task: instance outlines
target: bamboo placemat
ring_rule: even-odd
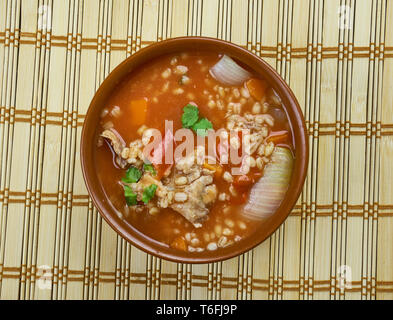
[[[124,0],[2,0],[0,4],[0,169],[0,299],[347,299],[393,299],[393,0]],[[291,86],[303,109],[309,133],[310,159],[308,174],[302,195],[290,216],[275,234],[254,250],[225,262],[206,265],[175,264],[147,255],[125,242],[101,218],[87,194],[80,167],[79,142],[84,116],[93,94],[110,70],[139,49],[156,41],[181,35],[202,35],[221,38],[242,45],[262,57],[276,69]]]

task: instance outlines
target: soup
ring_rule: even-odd
[[[210,51],[194,51],[162,56],[151,61],[130,73],[115,89],[102,112],[98,130],[95,157],[98,175],[106,194],[120,217],[126,220],[139,231],[166,246],[191,253],[218,250],[240,241],[256,231],[265,218],[273,214],[280,204],[287,190],[292,172],[294,145],[290,123],[280,99],[264,79],[228,56]]]

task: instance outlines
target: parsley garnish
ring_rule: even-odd
[[[182,123],[184,128],[191,128],[198,120],[199,114],[199,110],[196,106],[189,104],[183,108]]]
[[[142,172],[138,169],[135,167],[132,166],[127,170],[126,175],[123,179],[122,177],[122,181],[126,183],[134,183],[138,182],[142,175]]]
[[[158,174],[157,173],[153,165],[152,164],[144,163],[143,166],[144,171],[149,172],[150,172],[154,175]]]
[[[207,119],[206,118],[202,118],[192,126],[192,128],[197,134],[198,135],[203,136],[207,135],[207,131],[208,129],[212,129],[213,127],[212,123]]]
[[[125,185],[124,186],[124,191],[126,202],[128,206],[132,206],[137,204],[137,196],[132,190],[129,186]]]
[[[142,201],[146,204],[154,197],[157,187],[157,185],[153,184],[151,184],[151,185],[145,188],[143,192],[142,199]]]
[[[207,135],[207,131],[208,129],[212,129],[213,127],[212,123],[206,118],[200,118],[199,120],[199,108],[193,105],[189,104],[183,108],[182,123],[184,128],[189,128],[193,129],[196,133],[196,134],[201,136],[205,136]]]

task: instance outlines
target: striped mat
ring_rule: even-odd
[[[0,6],[0,299],[393,299],[393,0],[67,0],[2,0]],[[82,125],[91,98],[108,73],[124,59],[149,44],[168,38],[182,35],[204,35],[232,41],[261,56],[281,74],[295,92],[305,116],[310,142],[310,165],[302,195],[286,222],[266,241],[248,253],[224,262],[201,265],[175,264],[143,253],[119,237],[101,218],[87,194],[80,167],[79,144]]]

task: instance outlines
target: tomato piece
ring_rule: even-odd
[[[268,86],[266,82],[263,80],[258,79],[256,78],[252,78],[246,82],[246,85],[249,91],[251,96],[253,96],[256,100],[261,101],[265,93]]]
[[[174,239],[170,245],[173,248],[178,249],[176,250],[186,251],[187,247],[185,239],[183,237],[179,236]]]

